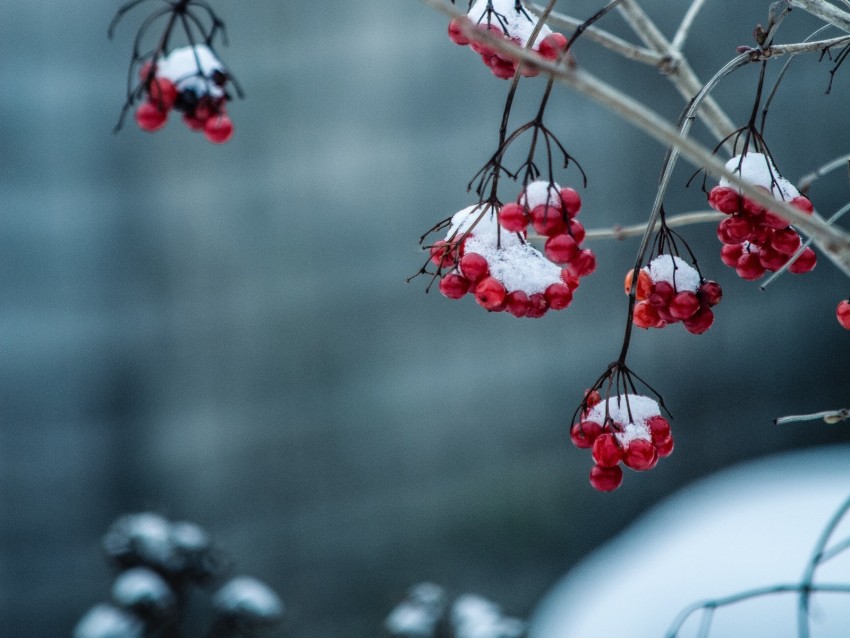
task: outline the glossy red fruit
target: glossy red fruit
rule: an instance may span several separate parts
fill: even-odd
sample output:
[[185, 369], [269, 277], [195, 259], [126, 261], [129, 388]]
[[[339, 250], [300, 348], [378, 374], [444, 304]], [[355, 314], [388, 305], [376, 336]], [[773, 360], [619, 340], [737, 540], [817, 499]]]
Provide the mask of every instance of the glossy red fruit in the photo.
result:
[[743, 253], [743, 246], [738, 244], [734, 245], [722, 245], [720, 253], [721, 261], [727, 266], [733, 268], [737, 268], [737, 264]]
[[799, 235], [793, 228], [787, 227], [786, 228], [775, 230], [770, 240], [770, 244], [774, 251], [787, 255], [791, 255], [801, 246], [801, 240]]
[[656, 450], [660, 458], [664, 458], [670, 455], [674, 448], [674, 444], [672, 436], [656, 445]]
[[492, 277], [484, 277], [475, 287], [475, 294], [476, 300], [481, 306], [490, 311], [498, 311], [504, 308], [507, 293], [502, 283]]
[[531, 318], [540, 318], [544, 316], [549, 309], [548, 302], [543, 294], [539, 293], [534, 293], [529, 298], [529, 308], [526, 317]]
[[741, 197], [734, 189], [727, 187], [715, 186], [709, 194], [708, 202], [711, 207], [720, 212], [727, 214], [732, 214], [738, 212], [742, 206]]
[[540, 235], [550, 236], [565, 233], [567, 229], [567, 225], [562, 216], [561, 210], [553, 206], [540, 205], [534, 208], [531, 212], [531, 218], [535, 229]]
[[813, 206], [811, 202], [807, 197], [801, 195], [792, 199], [789, 203], [802, 211], [807, 214], [811, 214], [814, 210]]
[[807, 247], [796, 260], [789, 267], [790, 272], [797, 274], [801, 274], [809, 272], [816, 266], [817, 258], [815, 253], [811, 248]]
[[745, 252], [739, 259], [736, 266], [736, 271], [739, 276], [746, 280], [756, 280], [763, 276], [765, 272], [765, 268], [761, 263], [757, 252]]
[[565, 284], [556, 283], [548, 286], [544, 294], [549, 306], [553, 310], [562, 310], [569, 306], [572, 300], [572, 290]]
[[590, 476], [590, 482], [593, 488], [602, 492], [609, 492], [615, 490], [621, 485], [623, 478], [623, 471], [619, 466], [609, 467], [603, 467], [596, 465], [591, 469]]
[[761, 219], [761, 223], [765, 226], [772, 229], [779, 229], [786, 228], [789, 222], [779, 215], [768, 210]]
[[221, 144], [229, 141], [232, 137], [234, 129], [232, 121], [228, 115], [222, 113], [208, 118], [204, 127], [204, 135], [211, 143]]
[[583, 421], [573, 425], [570, 431], [570, 435], [572, 442], [577, 448], [586, 449], [591, 448], [594, 442], [602, 432], [602, 426], [598, 423], [591, 421]]
[[657, 445], [665, 441], [671, 436], [671, 428], [669, 422], [662, 415], [658, 415], [648, 418], [646, 422], [649, 429], [653, 444]]
[[573, 292], [580, 286], [580, 279], [567, 268], [563, 268], [561, 271], [561, 279]]
[[167, 112], [161, 109], [156, 105], [150, 102], [144, 102], [138, 106], [135, 112], [135, 118], [138, 125], [142, 130], [150, 132], [158, 130], [164, 126], [167, 120]]
[[445, 296], [451, 299], [457, 299], [461, 298], [469, 291], [470, 283], [468, 279], [456, 273], [451, 273], [441, 278], [439, 285], [440, 292]]
[[718, 226], [717, 235], [721, 242], [725, 244], [739, 244], [749, 239], [753, 230], [752, 224], [748, 218], [738, 215], [733, 215], [722, 220]]
[[[638, 271], [638, 279], [636, 289], [636, 301], [642, 301], [647, 300], [653, 290], [653, 283], [651, 277], [646, 271], [642, 269]], [[633, 281], [634, 270], [629, 270], [626, 274], [624, 282], [624, 288], [626, 295], [630, 294]]]
[[511, 232], [522, 232], [526, 230], [528, 223], [528, 217], [521, 205], [514, 203], [508, 203], [501, 208], [498, 214], [498, 221], [503, 228]]
[[689, 291], [684, 291], [675, 295], [669, 305], [669, 312], [675, 318], [681, 320], [687, 319], [695, 314], [700, 309], [700, 303], [696, 294]]
[[554, 32], [544, 38], [540, 43], [538, 47], [538, 53], [543, 57], [549, 60], [555, 60], [567, 44], [567, 39], [562, 33]]
[[592, 408], [601, 403], [601, 397], [598, 391], [594, 390], [585, 390], [585, 404], [588, 410], [592, 409]]
[[575, 217], [580, 211], [582, 204], [581, 198], [578, 192], [571, 188], [567, 187], [561, 189], [559, 193], [563, 209], [566, 211], [569, 218]]
[[[492, 58], [496, 57], [493, 49], [492, 49], [486, 44], [478, 40], [469, 40], [469, 45], [472, 50], [480, 54], [488, 66], [491, 64], [496, 64], [499, 62], [491, 62]], [[504, 33], [501, 28], [492, 23], [490, 24], [480, 24], [475, 28], [492, 31], [493, 35], [504, 36]]]
[[579, 250], [578, 245], [572, 237], [566, 234], [559, 234], [548, 238], [544, 246], [544, 251], [547, 257], [552, 261], [559, 264], [568, 264], [573, 260]]
[[578, 277], [583, 277], [592, 274], [596, 268], [596, 259], [594, 253], [589, 249], [584, 249], [577, 252], [575, 256], [568, 266], [571, 272]]
[[578, 220], [574, 219], [569, 219], [569, 230], [568, 232], [578, 244], [581, 244], [584, 240], [586, 236], [586, 231], [584, 227]]
[[[463, 32], [460, 20], [456, 18], [451, 20], [448, 27], [448, 33], [450, 38], [455, 44], [462, 45], [466, 45], [470, 43], [470, 41]], [[465, 20], [467, 18], [461, 18]]]
[[634, 439], [625, 448], [623, 456], [623, 461], [625, 465], [637, 471], [645, 471], [650, 469], [655, 466], [658, 460], [657, 452], [651, 441], [640, 439]]
[[719, 284], [714, 281], [709, 280], [702, 283], [697, 294], [705, 304], [711, 307], [719, 304], [722, 298], [722, 290]]
[[653, 290], [647, 298], [648, 303], [655, 308], [667, 308], [676, 294], [672, 284], [666, 281], [659, 281], [654, 283]]
[[171, 110], [178, 96], [178, 92], [173, 82], [166, 78], [154, 77], [148, 86], [148, 91], [149, 101], [165, 111]]
[[452, 268], [456, 266], [455, 256], [453, 252], [453, 244], [449, 244], [446, 240], [437, 240], [430, 249], [430, 261], [441, 268]]
[[507, 294], [506, 301], [505, 310], [514, 316], [518, 318], [527, 316], [530, 306], [530, 301], [528, 295], [523, 291], [514, 291]]
[[474, 284], [485, 278], [489, 273], [489, 266], [485, 258], [481, 255], [477, 253], [471, 252], [463, 255], [459, 262], [460, 272]]
[[711, 309], [707, 307], [702, 307], [693, 315], [683, 321], [683, 325], [688, 332], [692, 334], [701, 334], [707, 331], [713, 323], [714, 319], [714, 315]]
[[612, 467], [617, 465], [623, 458], [623, 450], [613, 434], [611, 433], [602, 433], [595, 440], [592, 447], [592, 455], [595, 463], [603, 467]]
[[836, 317], [841, 326], [850, 331], [850, 302], [847, 300], [843, 300], [838, 305], [836, 309]]
[[665, 324], [660, 318], [657, 309], [648, 302], [645, 301], [636, 303], [633, 312], [633, 322], [635, 326], [646, 329], [651, 328], [661, 327]]
[[759, 255], [759, 260], [761, 264], [766, 270], [775, 271], [783, 267], [789, 258], [789, 255], [781, 253], [767, 246], [760, 248]]

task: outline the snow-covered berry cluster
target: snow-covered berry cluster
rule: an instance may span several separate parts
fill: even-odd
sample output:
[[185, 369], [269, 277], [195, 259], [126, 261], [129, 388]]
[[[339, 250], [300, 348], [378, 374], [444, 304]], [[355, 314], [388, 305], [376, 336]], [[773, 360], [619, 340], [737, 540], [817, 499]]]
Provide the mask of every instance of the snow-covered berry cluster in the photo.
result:
[[[476, 0], [471, 7], [465, 19], [475, 24], [475, 28], [489, 31], [522, 47], [526, 46], [538, 21], [525, 7], [522, 3], [515, 0]], [[462, 21], [454, 18], [449, 25], [449, 35], [452, 41], [459, 45], [469, 45], [472, 50], [480, 55], [483, 61], [497, 78], [510, 79], [515, 75], [519, 63], [481, 42], [471, 39], [464, 34]], [[546, 60], [555, 60], [566, 47], [567, 41], [565, 36], [543, 25], [531, 48]], [[538, 75], [539, 70], [526, 64], [522, 66], [521, 72], [523, 76], [532, 77]]]
[[[728, 266], [735, 269], [740, 277], [747, 280], [757, 280], [768, 271], [776, 271], [782, 268], [801, 247], [801, 238], [785, 219], [744, 197], [723, 178], [710, 192], [708, 202], [712, 208], [727, 215], [718, 226], [717, 236], [723, 244], [721, 251], [721, 260]], [[777, 200], [786, 202], [809, 215], [814, 210], [811, 202], [788, 181], [780, 176], [769, 156], [759, 153], [749, 153], [734, 157], [725, 165], [728, 170], [739, 173], [742, 179], [768, 192]], [[790, 272], [800, 274], [812, 270], [816, 264], [816, 254], [807, 246], [789, 267]]]
[[[446, 239], [435, 243], [431, 250], [431, 262], [448, 271], [440, 280], [440, 290], [447, 298], [458, 299], [472, 292], [478, 303], [488, 311], [506, 311], [517, 317], [540, 318], [549, 310], [562, 310], [570, 304], [581, 278], [593, 272], [596, 266], [595, 256], [590, 250], [579, 248], [585, 232], [581, 224], [572, 218], [581, 207], [581, 200], [575, 191], [544, 182], [535, 182], [526, 188], [517, 203], [487, 210], [480, 204], [463, 209], [454, 215]], [[544, 256], [526, 241], [525, 231], [531, 218], [536, 228], [549, 236]]]
[[214, 143], [226, 143], [233, 135], [233, 123], [226, 111], [226, 102], [229, 98], [226, 87], [229, 78], [225, 68], [210, 48], [203, 44], [175, 49], [152, 64], [148, 62], [140, 67], [140, 75], [147, 99], [138, 106], [135, 113], [136, 122], [142, 130], [152, 132], [163, 128], [172, 109], [182, 113], [184, 122], [191, 130], [202, 131], [207, 139]]
[[[714, 316], [711, 308], [719, 303], [722, 297], [722, 291], [718, 283], [703, 279], [696, 269], [677, 256], [668, 254], [662, 254], [653, 259], [648, 266], [638, 271], [638, 279], [636, 289], [636, 302], [633, 313], [633, 321], [636, 326], [643, 328], [662, 328], [669, 324], [682, 322], [686, 330], [693, 334], [702, 334], [713, 325]], [[630, 294], [633, 281], [633, 269], [626, 274], [625, 283], [625, 293]]]
[[838, 305], [836, 309], [836, 316], [839, 323], [844, 329], [850, 330], [850, 300], [842, 300]]
[[649, 397], [635, 394], [624, 394], [608, 397], [604, 402], [594, 390], [586, 399], [586, 409], [582, 413], [578, 422], [573, 424], [570, 433], [573, 444], [580, 449], [591, 449], [594, 466], [590, 473], [590, 483], [595, 489], [605, 492], [615, 490], [623, 482], [621, 463], [636, 471], [645, 471], [653, 468], [659, 459], [671, 455], [674, 446], [669, 422], [662, 416], [658, 403]]

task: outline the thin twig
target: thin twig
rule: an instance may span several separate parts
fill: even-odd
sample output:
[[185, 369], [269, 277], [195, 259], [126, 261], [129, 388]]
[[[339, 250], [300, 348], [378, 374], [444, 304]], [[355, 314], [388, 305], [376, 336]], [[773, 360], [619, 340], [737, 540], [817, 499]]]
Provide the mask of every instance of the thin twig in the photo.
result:
[[791, 5], [802, 9], [826, 22], [827, 22], [846, 32], [850, 32], [850, 14], [822, 0], [790, 0]]
[[693, 0], [680, 25], [671, 43], [671, 48], [680, 53], [682, 49], [695, 19], [704, 4], [705, 0]]
[[845, 154], [827, 163], [801, 178], [798, 183], [798, 188], [802, 193], [806, 193], [810, 188], [813, 182], [834, 170], [843, 166], [850, 167], [850, 154]]
[[[642, 236], [647, 228], [647, 222], [626, 226], [616, 226], [604, 229], [590, 229], [586, 231], [585, 239], [606, 239], [623, 240], [629, 238]], [[695, 211], [666, 217], [666, 226], [671, 227], [677, 227], [701, 223], [717, 222], [726, 216], [721, 213], [710, 211]]]
[[845, 420], [850, 419], [850, 409], [844, 408], [842, 409], [825, 411], [804, 415], [795, 415], [780, 417], [773, 420], [776, 425], [784, 425], [790, 423], [803, 422], [808, 421], [821, 420], [829, 424], [835, 424]]

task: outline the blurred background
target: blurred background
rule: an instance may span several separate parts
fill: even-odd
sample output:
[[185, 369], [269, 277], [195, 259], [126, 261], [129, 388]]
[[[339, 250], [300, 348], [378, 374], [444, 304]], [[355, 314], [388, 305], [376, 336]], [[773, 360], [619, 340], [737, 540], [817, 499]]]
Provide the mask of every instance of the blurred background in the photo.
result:
[[[527, 617], [560, 575], [666, 495], [725, 466], [774, 452], [848, 440], [845, 428], [817, 423], [776, 427], [773, 417], [847, 406], [850, 335], [835, 322], [834, 308], [850, 287], [826, 259], [808, 276], [786, 275], [763, 293], [722, 265], [713, 224], [683, 230], [706, 276], [720, 281], [725, 293], [713, 329], [696, 338], [678, 326], [635, 335], [630, 366], [660, 391], [673, 414], [677, 451], [644, 476], [630, 473], [617, 493], [597, 494], [587, 483], [591, 457], [569, 444], [568, 422], [584, 391], [619, 353], [627, 306], [621, 283], [637, 249], [637, 240], [593, 242], [599, 270], [583, 282], [570, 309], [531, 321], [485, 312], [469, 298], [450, 302], [420, 279], [404, 283], [425, 261], [416, 239], [436, 222], [473, 203], [465, 184], [494, 151], [507, 83], [494, 78], [475, 54], [448, 41], [446, 18], [415, 0], [213, 3], [227, 25], [231, 44], [218, 50], [247, 93], [229, 107], [237, 132], [227, 145], [215, 147], [174, 120], [154, 135], [140, 132], [131, 118], [116, 136], [134, 33], [153, 1], [128, 14], [111, 42], [105, 32], [119, 2], [32, 2], [0, 4], [0, 636], [66, 636], [89, 606], [108, 598], [111, 572], [100, 550], [100, 537], [117, 515], [146, 510], [203, 525], [242, 571], [267, 581], [287, 604], [288, 616], [276, 636], [380, 636], [383, 619], [412, 583], [428, 579], [456, 592], [473, 591], [499, 601], [511, 615]], [[545, 120], [590, 175], [580, 219], [589, 229], [642, 221], [652, 205], [664, 148], [579, 96], [557, 87]], [[772, 107], [766, 135], [781, 172], [792, 181], [850, 149], [843, 105], [850, 99], [850, 69], [840, 69], [830, 96], [824, 96], [831, 64], [811, 58], [796, 60]], [[709, 78], [766, 19], [768, 2], [708, 2], [686, 50], [701, 78]], [[586, 40], [573, 49], [578, 62], [675, 119], [683, 103], [658, 71], [623, 62]], [[754, 66], [725, 81], [715, 95], [741, 126], [749, 116], [758, 75]], [[817, 183], [810, 194], [818, 210], [830, 215], [849, 198], [847, 174], [841, 171]], [[706, 208], [699, 184], [683, 188], [693, 169], [681, 166], [665, 206], [670, 214]], [[513, 124], [532, 116], [545, 82], [523, 81]], [[799, 41], [819, 25], [798, 10], [784, 24], [779, 41]], [[662, 0], [646, 0], [643, 5], [671, 35], [681, 16]], [[574, 0], [557, 8], [577, 17], [589, 17], [602, 3]], [[601, 26], [633, 39], [614, 13]], [[580, 186], [577, 170], [558, 175], [561, 185]], [[503, 200], [517, 196], [516, 186], [505, 184]]]

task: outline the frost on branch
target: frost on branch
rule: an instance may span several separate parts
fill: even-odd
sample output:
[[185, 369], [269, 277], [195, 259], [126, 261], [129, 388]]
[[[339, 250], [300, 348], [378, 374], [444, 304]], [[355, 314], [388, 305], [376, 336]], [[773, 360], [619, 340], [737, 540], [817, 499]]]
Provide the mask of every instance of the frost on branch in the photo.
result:
[[[466, 20], [474, 24], [476, 28], [491, 32], [522, 47], [527, 45], [538, 21], [519, 0], [475, 0], [467, 14]], [[503, 79], [511, 79], [515, 74], [519, 63], [481, 42], [470, 38], [464, 32], [462, 19], [454, 19], [449, 26], [449, 36], [457, 45], [467, 45], [478, 54], [496, 77]], [[566, 47], [567, 39], [561, 33], [553, 32], [547, 25], [542, 25], [531, 48], [547, 60], [555, 60]], [[523, 64], [521, 74], [528, 77], [538, 76], [540, 70]]]
[[[710, 191], [708, 201], [712, 208], [728, 216], [719, 223], [717, 234], [722, 243], [721, 258], [726, 265], [734, 269], [742, 279], [757, 280], [768, 271], [777, 271], [790, 262], [789, 271], [799, 274], [809, 272], [816, 264], [816, 255], [812, 249], [807, 247], [801, 250], [801, 238], [797, 232], [784, 218], [743, 196], [725, 178]], [[769, 155], [760, 153], [746, 153], [731, 158], [726, 166], [728, 170], [739, 174], [743, 180], [768, 192], [777, 200], [787, 202], [806, 213], [813, 213], [812, 203], [777, 171]]]

